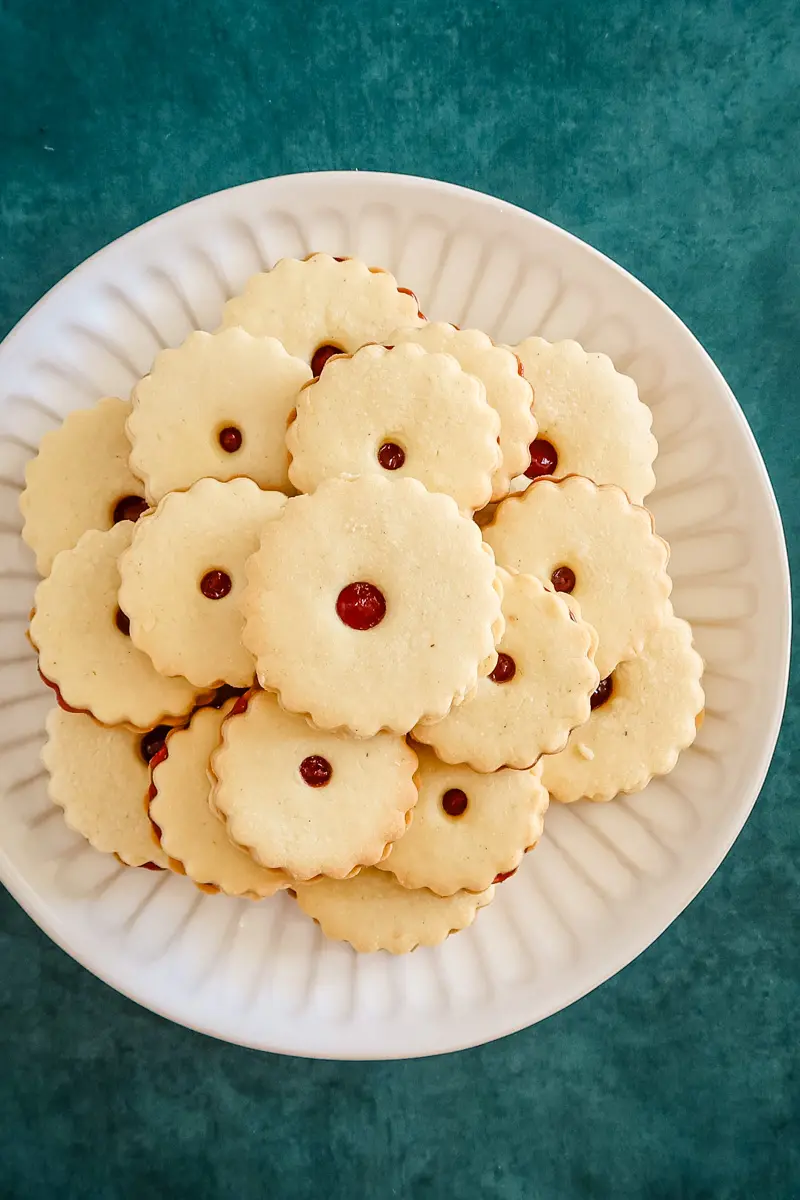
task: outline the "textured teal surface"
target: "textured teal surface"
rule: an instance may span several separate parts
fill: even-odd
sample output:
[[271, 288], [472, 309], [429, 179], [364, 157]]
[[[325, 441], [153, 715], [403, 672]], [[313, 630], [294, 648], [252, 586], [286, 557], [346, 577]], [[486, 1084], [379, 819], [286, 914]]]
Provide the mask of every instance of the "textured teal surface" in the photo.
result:
[[[784, 0], [625, 0], [607, 3], [463, 0], [461, 6], [314, 0], [138, 0], [0, 0], [0, 334], [63, 274], [106, 242], [154, 215], [204, 193], [265, 175], [328, 168], [384, 169], [431, 175], [495, 193], [564, 225], [632, 270], [680, 313], [715, 358], [741, 401], [764, 454], [782, 507], [793, 566], [800, 565], [798, 326], [800, 307], [800, 55], [793, 6]], [[643, 1197], [661, 1200], [792, 1197], [800, 1194], [799, 1034], [800, 692], [795, 684], [772, 772], [751, 820], [713, 881], [663, 937], [623, 973], [564, 1013], [500, 1043], [442, 1059], [396, 1064], [315, 1063], [270, 1057], [219, 1044], [168, 1024], [110, 991], [55, 948], [6, 895], [0, 902], [0, 1197], [29, 1198], [393, 1196], [423, 1200]]]

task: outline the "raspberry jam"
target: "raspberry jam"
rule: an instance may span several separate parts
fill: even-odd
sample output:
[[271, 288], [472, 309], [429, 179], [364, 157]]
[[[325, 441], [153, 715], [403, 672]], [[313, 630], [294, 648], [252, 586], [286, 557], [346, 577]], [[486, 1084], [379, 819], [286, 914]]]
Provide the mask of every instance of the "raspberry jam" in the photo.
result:
[[165, 739], [170, 730], [170, 726], [160, 725], [143, 735], [140, 742], [140, 751], [145, 763], [152, 764], [155, 757], [165, 751], [160, 761], [166, 757]]
[[121, 633], [126, 636], [130, 636], [130, 621], [126, 614], [121, 609], [117, 608], [115, 619], [116, 626]]
[[516, 673], [516, 664], [513, 658], [509, 655], [501, 652], [498, 656], [497, 664], [489, 676], [489, 679], [496, 683], [500, 684], [508, 682], [513, 679]]
[[242, 442], [242, 433], [236, 426], [227, 426], [220, 431], [218, 438], [220, 445], [224, 451], [231, 454], [236, 452], [241, 448]]
[[336, 604], [337, 614], [344, 624], [353, 629], [364, 631], [376, 627], [383, 619], [386, 612], [385, 598], [378, 588], [370, 583], [361, 581], [348, 584], [339, 594]]
[[456, 788], [452, 788], [447, 790], [442, 797], [442, 807], [447, 814], [452, 817], [459, 817], [466, 811], [468, 804], [468, 798], [466, 794], [463, 790]]
[[494, 884], [498, 884], [503, 882], [515, 874], [518, 869], [519, 868], [515, 868], [507, 872], [500, 873], [496, 875], [493, 881]]
[[117, 503], [113, 511], [113, 524], [123, 521], [128, 521], [135, 522], [149, 507], [147, 501], [141, 497], [132, 495], [128, 495], [120, 499]]
[[344, 353], [342, 348], [333, 344], [324, 344], [317, 348], [312, 357], [310, 365], [313, 374], [315, 378], [320, 375], [329, 358], [335, 355]]
[[405, 452], [400, 446], [393, 442], [385, 442], [380, 446], [377, 456], [379, 464], [388, 471], [394, 471], [402, 467], [405, 461]]
[[200, 590], [205, 597], [211, 599], [221, 599], [228, 595], [231, 590], [232, 584], [230, 576], [224, 571], [216, 569], [207, 572], [203, 577], [200, 583]]
[[319, 788], [328, 784], [333, 774], [332, 766], [327, 759], [319, 755], [311, 755], [303, 759], [299, 768], [300, 774], [305, 783], [312, 788]]
[[601, 681], [590, 697], [590, 706], [593, 711], [602, 706], [610, 699], [613, 692], [613, 676], [610, 675]]
[[558, 462], [558, 455], [553, 445], [545, 439], [537, 439], [529, 446], [531, 461], [529, 466], [524, 473], [527, 478], [534, 479], [553, 474]]
[[551, 582], [554, 588], [557, 592], [568, 593], [572, 592], [576, 583], [576, 577], [574, 571], [570, 568], [566, 566], [562, 566], [553, 571], [551, 578]]

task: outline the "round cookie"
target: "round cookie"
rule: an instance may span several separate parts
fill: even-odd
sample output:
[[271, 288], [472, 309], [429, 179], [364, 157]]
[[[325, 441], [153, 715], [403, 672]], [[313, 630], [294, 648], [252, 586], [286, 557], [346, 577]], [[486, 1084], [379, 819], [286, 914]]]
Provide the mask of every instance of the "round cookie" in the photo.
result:
[[132, 642], [151, 658], [157, 670], [168, 676], [183, 675], [199, 687], [214, 687], [223, 683], [245, 687], [253, 681], [254, 659], [241, 642], [243, 619], [238, 605], [245, 581], [245, 562], [258, 546], [261, 531], [280, 513], [287, 500], [280, 492], [264, 492], [250, 479], [237, 479], [226, 482], [202, 478], [187, 491], [170, 493], [138, 524], [130, 547], [120, 560], [119, 604], [129, 619]]
[[155, 504], [169, 491], [186, 489], [205, 476], [225, 481], [248, 476], [264, 489], [288, 490], [288, 457], [284, 435], [300, 388], [312, 377], [308, 364], [290, 356], [277, 339], [255, 337], [243, 330], [234, 328], [215, 334], [194, 331], [178, 349], [166, 349], [158, 355], [149, 374], [134, 389], [127, 433], [131, 443], [131, 466], [145, 482], [148, 498]]
[[431, 353], [412, 343], [392, 348], [375, 345], [366, 346], [353, 355], [332, 358], [319, 378], [298, 395], [296, 420], [289, 427], [286, 440], [291, 459], [288, 476], [296, 489], [310, 494], [326, 478], [375, 474], [393, 478], [412, 477], [421, 481], [429, 491], [452, 495], [461, 510], [471, 513], [489, 502], [492, 494], [492, 480], [500, 462], [500, 418], [487, 401], [483, 383], [463, 371], [452, 355]]
[[237, 701], [229, 700], [220, 708], [207, 707], [196, 711], [187, 727], [170, 732], [161, 751], [152, 759], [149, 813], [162, 849], [169, 857], [170, 865], [205, 889], [255, 899], [271, 896], [288, 885], [288, 877], [281, 871], [270, 870], [257, 864], [249, 854], [235, 846], [228, 837], [225, 825], [211, 809], [209, 766], [211, 755], [221, 741], [221, 725]]
[[502, 769], [491, 774], [479, 773], [464, 765], [445, 765], [429, 750], [420, 748], [416, 779], [419, 795], [408, 831], [393, 846], [379, 868], [390, 872], [408, 889], [426, 888], [445, 897], [461, 891], [480, 892], [518, 868], [525, 851], [533, 848], [541, 836], [550, 797], [540, 781], [541, 766], [526, 770]]
[[409, 890], [402, 887], [392, 875], [368, 868], [348, 880], [323, 879], [312, 884], [296, 887], [296, 898], [302, 910], [317, 922], [327, 938], [347, 942], [357, 951], [367, 953], [383, 950], [396, 954], [408, 953], [419, 946], [434, 946], [444, 942], [449, 935], [466, 929], [474, 920], [478, 910], [491, 902], [494, 897], [494, 886], [479, 894], [463, 892], [444, 898], [427, 889]]
[[55, 687], [64, 703], [71, 709], [90, 713], [104, 725], [128, 724], [144, 730], [163, 722], [174, 723], [189, 713], [198, 700], [199, 690], [182, 677], [166, 678], [158, 672], [149, 658], [131, 641], [125, 617], [118, 604], [119, 576], [118, 559], [130, 544], [137, 526], [125, 521], [106, 531], [87, 531], [74, 547], [57, 554], [50, 575], [37, 586], [29, 637], [39, 656], [39, 669], [46, 682]]
[[42, 752], [42, 760], [50, 775], [48, 789], [51, 799], [63, 810], [67, 824], [91, 843], [97, 850], [115, 854], [125, 865], [167, 867], [169, 862], [155, 839], [146, 809], [149, 781], [147, 757], [160, 742], [167, 730], [156, 730], [144, 736], [123, 727], [105, 728], [85, 714], [68, 712], [57, 706], [48, 713], [46, 727], [48, 738]]
[[452, 498], [427, 492], [417, 480], [365, 476], [356, 480], [326, 480], [313, 495], [289, 499], [281, 517], [264, 528], [260, 547], [248, 564], [248, 586], [241, 605], [245, 614], [244, 641], [255, 657], [262, 686], [278, 693], [285, 709], [306, 714], [320, 729], [347, 729], [364, 738], [386, 729], [405, 735], [422, 718], [439, 719], [466, 696], [496, 664], [495, 646], [503, 631], [500, 593], [493, 556], [482, 542], [479, 527], [459, 513]]
[[659, 447], [651, 431], [653, 413], [640, 399], [634, 380], [617, 372], [607, 355], [587, 352], [575, 341], [550, 342], [538, 337], [530, 337], [514, 348], [523, 364], [525, 375], [534, 390], [538, 436], [531, 448], [531, 465], [525, 473], [531, 478], [551, 474], [561, 477], [572, 474], [584, 475], [599, 484], [614, 484], [622, 487], [632, 502], [639, 505], [655, 486], [653, 464]]
[[367, 741], [314, 730], [304, 718], [284, 711], [274, 696], [257, 690], [237, 701], [229, 718], [223, 723], [221, 744], [211, 757], [211, 771], [216, 779], [211, 804], [226, 823], [229, 837], [266, 867], [281, 869], [295, 879], [308, 880], [323, 874], [335, 878], [346, 877], [363, 865], [372, 865], [385, 857], [389, 844], [404, 833], [409, 812], [418, 799], [413, 777], [417, 762], [416, 755], [399, 736], [381, 732]]
[[330, 353], [341, 352], [352, 353], [368, 342], [385, 342], [389, 333], [397, 327], [418, 325], [424, 322], [413, 293], [399, 288], [394, 277], [386, 271], [373, 269], [357, 258], [337, 258], [318, 252], [303, 260], [281, 259], [271, 270], [252, 276], [242, 294], [228, 301], [223, 311], [222, 328], [238, 326], [257, 336], [271, 336], [280, 340], [290, 354], [310, 363], [316, 376]]
[[480, 772], [493, 772], [504, 766], [520, 769], [531, 767], [541, 755], [564, 749], [570, 731], [590, 718], [590, 696], [601, 679], [592, 659], [595, 643], [594, 631], [582, 621], [572, 617], [564, 599], [531, 575], [514, 575], [498, 570], [502, 588], [505, 631], [498, 648], [498, 662], [492, 673], [480, 680], [474, 693], [438, 723], [417, 725], [412, 732], [416, 740], [431, 746], [445, 763], [463, 763]]
[[660, 628], [650, 633], [640, 654], [620, 665], [598, 690], [592, 715], [586, 725], [572, 734], [564, 751], [543, 760], [543, 781], [555, 800], [568, 803], [584, 798], [595, 801], [609, 801], [617, 794], [641, 791], [653, 776], [667, 774], [675, 767], [680, 752], [693, 743], [705, 701], [701, 683], [704, 662], [693, 648], [690, 625], [671, 614]]
[[125, 424], [130, 412], [130, 403], [117, 398], [105, 397], [91, 408], [71, 411], [60, 427], [43, 435], [37, 456], [28, 463], [25, 474], [26, 485], [19, 501], [24, 522], [21, 536], [36, 555], [37, 568], [42, 576], [48, 575], [57, 552], [73, 547], [88, 529], [109, 530], [118, 520], [135, 520], [148, 506], [144, 498], [144, 486], [129, 467], [130, 446], [125, 431]]
[[640, 652], [646, 637], [663, 623], [669, 610], [668, 599], [672, 585], [666, 571], [669, 551], [666, 543], [655, 534], [651, 515], [643, 508], [632, 505], [619, 487], [598, 487], [586, 478], [572, 476], [560, 481], [540, 479], [525, 492], [502, 500], [483, 535], [501, 566], [536, 576], [563, 592], [571, 592], [579, 604], [583, 618], [595, 628], [599, 640], [594, 660], [603, 679], [621, 662]]
[[412, 342], [421, 346], [429, 352], [445, 352], [456, 358], [463, 370], [479, 379], [485, 385], [487, 402], [496, 410], [500, 418], [499, 444], [502, 462], [493, 475], [491, 500], [499, 500], [509, 492], [512, 479], [524, 472], [530, 462], [529, 446], [537, 436], [537, 423], [532, 409], [534, 398], [530, 383], [524, 378], [522, 367], [515, 353], [507, 348], [495, 345], [485, 333], [475, 329], [465, 330], [443, 322], [429, 322], [416, 328], [396, 330], [388, 340], [394, 344]]

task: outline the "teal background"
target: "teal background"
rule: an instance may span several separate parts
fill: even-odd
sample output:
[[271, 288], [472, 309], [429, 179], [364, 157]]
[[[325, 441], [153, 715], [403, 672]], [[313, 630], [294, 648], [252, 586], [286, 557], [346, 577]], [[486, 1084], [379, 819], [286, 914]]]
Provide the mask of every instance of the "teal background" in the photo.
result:
[[[464, 0], [460, 4], [230, 0], [0, 0], [0, 333], [5, 333], [50, 286], [93, 251], [140, 222], [198, 195], [262, 176], [309, 169], [364, 168], [425, 174], [486, 190], [555, 221], [609, 254], [660, 294], [698, 335], [730, 381], [755, 431], [781, 503], [793, 566], [798, 567], [798, 361], [800, 298], [800, 58], [796, 14], [786, 0], [729, 0], [602, 3]], [[800, 693], [795, 683], [774, 764], [755, 812], [721, 869], [689, 909], [639, 960], [590, 996], [534, 1029], [457, 1056], [408, 1063], [342, 1064], [281, 1059], [223, 1045], [166, 1023], [109, 990], [53, 946], [6, 894], [0, 905], [0, 1197], [351, 1197], [394, 1196], [419, 1200], [644, 1197], [656, 1200], [793, 1197], [800, 1194], [798, 790]]]

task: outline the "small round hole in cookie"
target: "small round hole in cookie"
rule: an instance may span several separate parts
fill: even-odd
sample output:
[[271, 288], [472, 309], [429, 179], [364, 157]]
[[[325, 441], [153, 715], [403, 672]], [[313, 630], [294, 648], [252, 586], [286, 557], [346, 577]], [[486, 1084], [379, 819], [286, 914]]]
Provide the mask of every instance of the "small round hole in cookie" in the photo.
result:
[[544, 476], [553, 475], [558, 462], [558, 453], [551, 442], [542, 438], [538, 438], [531, 443], [529, 448], [530, 456], [530, 464], [524, 472], [525, 476], [533, 480]]
[[576, 576], [574, 571], [568, 566], [560, 566], [554, 570], [551, 576], [551, 581], [552, 585], [557, 592], [571, 594], [576, 584]]
[[372, 582], [358, 581], [348, 585], [340, 591], [336, 604], [337, 615], [346, 626], [355, 630], [364, 631], [374, 628], [383, 620], [386, 612], [386, 602], [382, 592]]
[[302, 779], [309, 787], [318, 788], [326, 786], [331, 780], [333, 773], [333, 768], [329, 761], [321, 755], [311, 755], [304, 758], [300, 764], [299, 771]]
[[499, 684], [510, 682], [514, 677], [516, 673], [516, 663], [512, 656], [500, 651], [495, 667], [488, 677], [493, 682]]
[[331, 343], [327, 343], [318, 347], [312, 356], [310, 365], [314, 378], [318, 377], [321, 373], [328, 360], [335, 355], [344, 353], [343, 349], [338, 345]]
[[593, 711], [607, 703], [613, 693], [613, 675], [610, 675], [601, 681], [590, 697], [590, 706]]
[[207, 571], [202, 577], [199, 584], [201, 593], [207, 598], [215, 600], [224, 598], [231, 592], [232, 582], [230, 575], [225, 571], [215, 568]]
[[243, 436], [241, 431], [238, 426], [231, 424], [227, 424], [218, 431], [218, 441], [223, 451], [229, 454], [233, 454], [240, 450], [243, 442]]
[[395, 471], [399, 469], [404, 465], [406, 457], [405, 451], [402, 446], [393, 440], [386, 440], [380, 446], [377, 452], [377, 458], [380, 465], [387, 471]]
[[139, 496], [128, 495], [118, 500], [112, 511], [112, 520], [114, 524], [124, 521], [136, 522], [149, 506], [146, 500]]
[[443, 794], [441, 802], [444, 812], [448, 815], [455, 818], [462, 816], [468, 807], [468, 798], [466, 794], [462, 789], [456, 788], [450, 788]]

